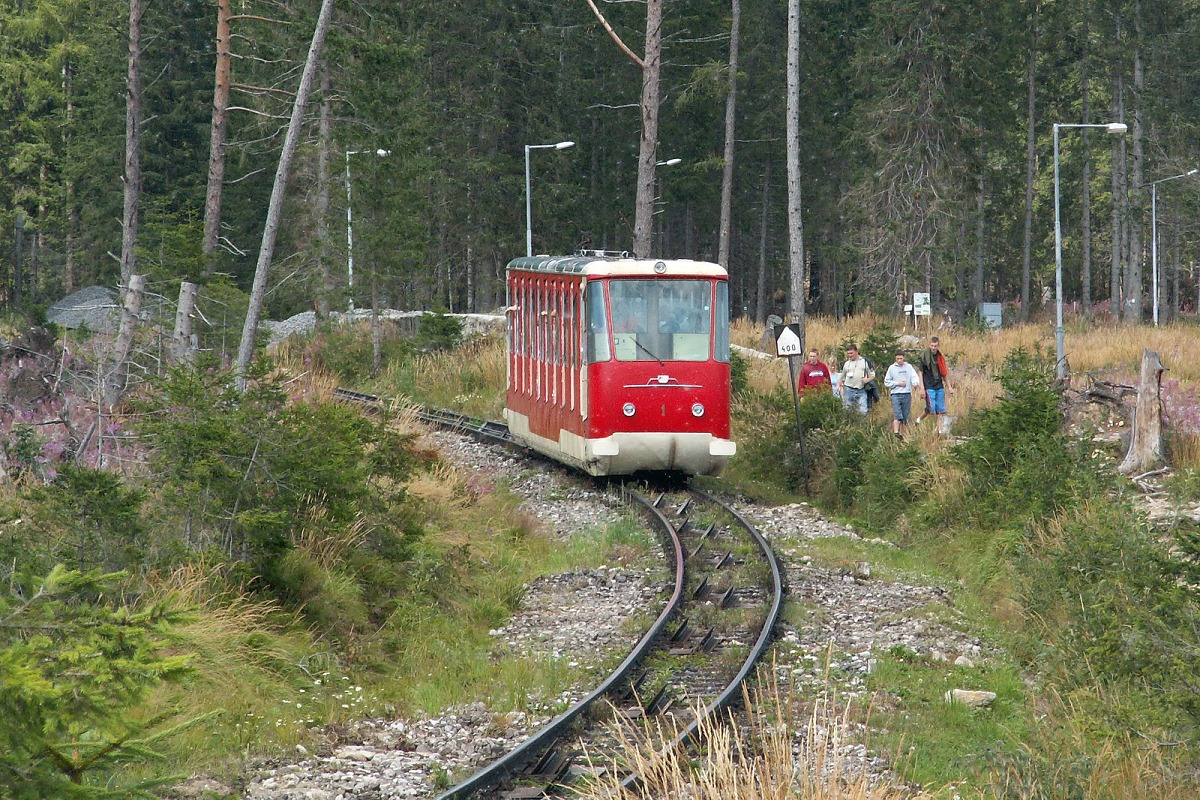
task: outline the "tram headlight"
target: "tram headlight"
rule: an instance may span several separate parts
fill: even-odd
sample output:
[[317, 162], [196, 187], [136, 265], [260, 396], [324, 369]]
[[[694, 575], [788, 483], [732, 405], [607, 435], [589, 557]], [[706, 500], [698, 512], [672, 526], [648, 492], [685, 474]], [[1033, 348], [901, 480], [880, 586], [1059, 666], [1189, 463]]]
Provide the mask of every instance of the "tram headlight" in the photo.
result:
[[705, 413], [705, 408], [702, 403], [697, 402], [692, 405], [691, 409], [693, 416], [698, 418], [703, 416]]
[[632, 417], [636, 413], [636, 409], [633, 403], [627, 401], [622, 407], [623, 414], [627, 417]]

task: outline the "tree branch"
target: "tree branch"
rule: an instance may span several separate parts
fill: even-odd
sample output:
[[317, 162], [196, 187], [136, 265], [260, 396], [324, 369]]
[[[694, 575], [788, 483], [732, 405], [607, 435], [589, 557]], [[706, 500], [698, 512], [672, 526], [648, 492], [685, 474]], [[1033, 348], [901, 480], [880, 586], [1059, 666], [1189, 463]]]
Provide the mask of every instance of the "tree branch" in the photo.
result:
[[606, 20], [596, 5], [593, 0], [586, 0], [595, 15], [609, 35], [619, 48], [637, 64], [641, 69], [645, 69], [645, 61], [628, 48]]

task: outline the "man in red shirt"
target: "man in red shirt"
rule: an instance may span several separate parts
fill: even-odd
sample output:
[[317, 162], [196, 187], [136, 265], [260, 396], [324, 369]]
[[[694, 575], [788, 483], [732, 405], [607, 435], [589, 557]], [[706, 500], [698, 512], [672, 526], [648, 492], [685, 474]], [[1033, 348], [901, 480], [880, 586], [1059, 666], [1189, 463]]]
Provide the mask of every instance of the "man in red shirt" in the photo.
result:
[[808, 359], [800, 369], [798, 383], [798, 392], [803, 393], [810, 390], [814, 387], [825, 386], [831, 386], [831, 378], [829, 368], [819, 360], [819, 352], [815, 349], [810, 349], [808, 355]]

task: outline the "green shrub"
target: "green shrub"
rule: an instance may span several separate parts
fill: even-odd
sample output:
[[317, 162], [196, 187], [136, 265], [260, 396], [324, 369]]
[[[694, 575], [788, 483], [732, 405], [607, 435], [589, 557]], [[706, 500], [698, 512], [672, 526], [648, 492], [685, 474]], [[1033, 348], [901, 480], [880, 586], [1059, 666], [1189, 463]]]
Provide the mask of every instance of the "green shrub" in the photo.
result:
[[0, 736], [0, 797], [18, 800], [157, 797], [148, 790], [166, 781], [130, 779], [129, 764], [160, 759], [154, 748], [172, 714], [146, 715], [144, 704], [159, 684], [184, 678], [191, 671], [186, 655], [165, 655], [172, 627], [184, 619], [179, 612], [160, 607], [140, 609], [127, 604], [121, 573], [77, 572], [58, 566], [41, 579], [7, 575], [8, 590], [0, 598]]
[[1031, 353], [1019, 347], [1008, 354], [997, 378], [1005, 391], [997, 406], [973, 412], [971, 421], [972, 435], [953, 449], [957, 460], [968, 476], [968, 492], [980, 503], [979, 511], [999, 520], [1003, 518], [1045, 518], [1073, 504], [1078, 498], [1091, 496], [1099, 489], [1100, 477], [1086, 457], [1085, 449], [1063, 434], [1060, 390], [1054, 384], [1054, 359], [1039, 348]]
[[1196, 635], [1195, 621], [1200, 617], [1200, 604], [1195, 589], [1177, 580], [1176, 570], [1151, 531], [1126, 504], [1107, 500], [1084, 507], [1049, 524], [1024, 552], [1020, 571], [1026, 578], [1022, 593], [1026, 607], [1038, 609], [1026, 640], [1026, 658], [1049, 669], [1064, 692], [1090, 688], [1095, 685], [1123, 687], [1123, 691], [1148, 696], [1152, 703], [1134, 703], [1119, 709], [1112, 702], [1098, 703], [1091, 711], [1119, 729], [1169, 725], [1174, 718], [1187, 717], [1191, 726], [1200, 723], [1200, 675], [1194, 667], [1200, 658], [1200, 640]]
[[418, 350], [433, 350], [442, 351], [453, 350], [461, 341], [464, 327], [462, 319], [439, 312], [432, 314], [427, 314], [420, 317], [415, 345]]
[[417, 534], [413, 527], [396, 525], [396, 518], [405, 518], [402, 480], [417, 461], [410, 443], [388, 430], [387, 419], [371, 420], [352, 409], [332, 403], [286, 402], [282, 386], [259, 375], [245, 392], [237, 392], [228, 372], [176, 369], [155, 383], [140, 405], [139, 427], [152, 449], [151, 464], [159, 478], [156, 498], [165, 512], [186, 523], [191, 548], [213, 546], [242, 563], [246, 577], [264, 579], [258, 584], [287, 599], [297, 595], [285, 579], [294, 572], [276, 569], [274, 561], [286, 554], [306, 527], [319, 522], [326, 537], [352, 537], [360, 525], [387, 543], [385, 549], [397, 558], [405, 558], [404, 538]]

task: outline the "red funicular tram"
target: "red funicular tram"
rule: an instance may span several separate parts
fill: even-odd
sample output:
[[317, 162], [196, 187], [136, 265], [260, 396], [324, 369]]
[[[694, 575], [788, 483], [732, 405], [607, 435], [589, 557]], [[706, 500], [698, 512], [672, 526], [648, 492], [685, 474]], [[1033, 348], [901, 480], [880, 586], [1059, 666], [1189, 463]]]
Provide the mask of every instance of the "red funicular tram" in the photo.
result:
[[541, 256], [517, 258], [507, 265], [509, 354], [506, 420], [512, 433], [531, 447], [595, 475], [628, 474], [640, 471], [672, 471], [708, 475], [718, 474], [737, 448], [730, 438], [729, 304], [727, 272], [716, 264], [687, 260], [652, 260], [586, 251], [575, 256]]

